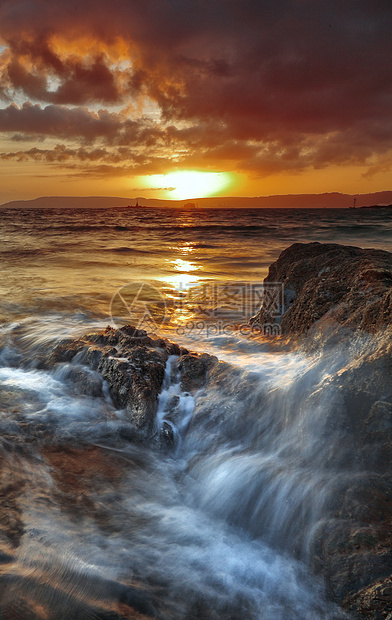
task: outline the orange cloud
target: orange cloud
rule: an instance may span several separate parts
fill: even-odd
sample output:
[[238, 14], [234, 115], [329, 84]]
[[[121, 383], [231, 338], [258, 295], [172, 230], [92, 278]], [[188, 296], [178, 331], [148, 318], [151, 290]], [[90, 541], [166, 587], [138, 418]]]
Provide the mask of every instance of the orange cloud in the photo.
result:
[[[76, 162], [83, 161], [80, 149], [90, 143], [90, 154], [101, 152], [100, 166], [115, 164], [117, 153], [101, 149], [125, 147], [137, 149], [126, 161], [134, 162], [140, 157], [140, 166], [160, 172], [163, 159], [178, 167], [202, 166], [208, 170], [232, 169], [260, 175], [318, 169], [332, 165], [367, 165], [373, 170], [386, 170], [392, 145], [392, 86], [389, 78], [392, 43], [388, 26], [392, 16], [392, 4], [384, 2], [359, 3], [355, 0], [326, 0], [320, 4], [305, 0], [218, 0], [208, 3], [203, 0], [116, 0], [88, 0], [72, 7], [63, 0], [51, 3], [45, 0], [16, 0], [0, 5], [3, 44], [1, 90], [5, 104], [0, 111], [0, 131], [14, 135], [15, 141], [34, 136], [73, 142], [67, 146]], [[28, 149], [9, 156], [59, 162], [59, 152], [39, 154]]]

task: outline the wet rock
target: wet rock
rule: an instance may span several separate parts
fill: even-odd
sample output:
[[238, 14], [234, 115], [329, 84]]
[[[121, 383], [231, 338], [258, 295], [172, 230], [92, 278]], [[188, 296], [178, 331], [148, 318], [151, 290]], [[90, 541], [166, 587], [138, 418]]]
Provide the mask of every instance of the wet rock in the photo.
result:
[[372, 406], [370, 410], [369, 415], [365, 422], [365, 430], [368, 440], [379, 441], [384, 442], [385, 440], [392, 441], [392, 402], [376, 401]]
[[77, 394], [85, 395], [95, 397], [103, 397], [103, 383], [102, 376], [94, 370], [85, 367], [78, 364], [69, 364], [64, 371], [62, 378], [69, 383], [72, 391]]
[[[179, 355], [178, 369], [181, 374], [181, 386], [184, 391], [196, 391], [205, 384], [209, 372], [218, 362], [216, 357], [206, 354], [193, 353], [168, 340], [153, 335], [149, 335], [143, 330], [138, 330], [129, 325], [118, 330], [108, 327], [104, 330], [86, 334], [83, 338], [63, 341], [48, 355], [45, 364], [47, 368], [55, 368], [67, 363], [73, 370], [67, 370], [75, 384], [74, 388], [81, 393], [96, 395], [102, 390], [102, 384], [97, 377], [106, 381], [115, 406], [125, 410], [128, 419], [150, 442], [156, 434], [156, 416], [159, 395], [161, 391], [168, 357], [172, 355]], [[175, 440], [169, 423], [165, 430], [164, 445], [174, 445]], [[176, 418], [177, 400], [167, 403], [169, 416]], [[94, 385], [87, 386], [90, 371], [91, 375]], [[82, 370], [83, 363], [92, 370]]]
[[166, 405], [165, 410], [169, 413], [173, 412], [178, 406], [180, 401], [180, 397], [177, 395], [172, 395], [168, 400]]
[[[63, 341], [45, 359], [45, 368], [56, 368], [65, 363], [75, 367], [71, 371], [75, 389], [83, 394], [97, 395], [102, 391], [102, 378], [107, 382], [110, 394], [116, 406], [125, 411], [128, 418], [144, 435], [146, 439], [151, 438], [155, 431], [155, 420], [158, 403], [158, 397], [162, 387], [166, 362], [169, 356], [179, 354], [180, 350], [178, 345], [168, 340], [149, 335], [143, 330], [139, 330], [129, 325], [118, 330], [108, 327], [104, 330], [86, 334], [83, 338]], [[92, 370], [82, 370], [82, 363]]]
[[[335, 354], [351, 360], [337, 373], [331, 371], [304, 403], [309, 409], [325, 411], [323, 437], [331, 448], [324, 457], [323, 468], [336, 471], [337, 477], [333, 496], [324, 508], [322, 525], [314, 532], [308, 559], [314, 571], [323, 576], [331, 597], [360, 618], [375, 620], [392, 617], [392, 477], [390, 471], [392, 460], [392, 254], [383, 251], [331, 244], [292, 244], [270, 267], [265, 283], [270, 287], [275, 283], [283, 285], [283, 306], [279, 314], [268, 296], [252, 322], [258, 324], [277, 324], [281, 332], [294, 340], [307, 352], [330, 354], [332, 368]], [[328, 405], [323, 401], [328, 393]]]
[[185, 391], [191, 392], [200, 389], [206, 383], [208, 372], [218, 363], [218, 359], [214, 356], [205, 353], [201, 354], [188, 352], [180, 357], [178, 363], [178, 368], [181, 374], [181, 388]]
[[183, 363], [184, 382], [192, 385], [195, 390], [205, 381], [207, 371], [211, 367], [213, 358], [207, 355], [189, 354], [188, 350], [181, 349], [177, 344], [129, 325], [117, 330], [109, 326], [104, 330], [89, 333], [78, 339], [68, 339], [60, 343], [45, 358], [44, 368], [59, 368], [64, 364], [68, 365], [65, 371], [72, 384], [71, 389], [79, 393], [95, 396], [102, 394], [102, 380], [106, 381], [115, 406], [125, 410], [128, 420], [150, 441], [155, 433], [156, 416], [159, 395], [161, 391], [164, 377], [166, 361], [170, 355], [178, 355], [183, 352], [182, 358], [189, 356], [193, 359]]
[[111, 395], [117, 407], [125, 409], [129, 418], [137, 427], [145, 432], [150, 437], [154, 429], [158, 400], [164, 376], [166, 357], [155, 350], [141, 347], [137, 347], [133, 352], [128, 354], [128, 360], [107, 356], [103, 356], [98, 367], [98, 371], [109, 385]]
[[160, 430], [159, 440], [161, 449], [166, 452], [171, 451], [177, 447], [178, 443], [178, 438], [175, 433], [172, 424], [168, 421], [164, 419], [162, 426]]
[[54, 366], [55, 364], [63, 362], [63, 363], [70, 362], [75, 356], [78, 353], [86, 348], [86, 343], [81, 340], [71, 339], [67, 339], [58, 344], [50, 353], [45, 361], [42, 365], [43, 367], [50, 368]]
[[267, 295], [266, 300], [256, 315], [251, 321], [258, 324], [278, 324], [282, 334], [304, 334], [316, 323], [322, 319], [328, 319], [329, 323], [353, 329], [360, 329], [373, 333], [391, 323], [392, 315], [392, 254], [386, 251], [331, 244], [310, 243], [306, 244], [297, 243], [284, 250], [276, 262], [270, 266], [268, 275], [264, 281], [267, 286], [283, 285], [284, 291], [283, 307], [280, 312], [275, 304], [271, 304], [271, 297]]
[[91, 367], [92, 369], [97, 370], [101, 361], [103, 357], [116, 356], [117, 354], [117, 349], [113, 347], [109, 346], [104, 346], [92, 345], [90, 346], [86, 346], [80, 351], [75, 359], [79, 362], [84, 363]]
[[[310, 562], [314, 569], [324, 577], [331, 597], [348, 609], [359, 592], [371, 588], [374, 581], [383, 579], [392, 573], [391, 531], [392, 521], [392, 477], [390, 471], [392, 456], [392, 376], [390, 368], [390, 352], [381, 351], [386, 344], [379, 346], [374, 342], [366, 348], [343, 370], [325, 381], [315, 393], [309, 396], [307, 405], [316, 409], [326, 389], [329, 400], [329, 407], [322, 407], [325, 411], [325, 443], [331, 447], [323, 463], [323, 467], [336, 472], [336, 487], [334, 491], [334, 500], [325, 508], [323, 516], [325, 526], [315, 535], [314, 542], [319, 551], [310, 555]], [[357, 618], [368, 618], [358, 612]]]
[[353, 596], [347, 599], [347, 606], [350, 611], [354, 613], [356, 617], [366, 618], [368, 620], [391, 620], [392, 616], [392, 575], [382, 580], [377, 580], [369, 586], [362, 589]]
[[[68, 532], [73, 530], [77, 557], [92, 557], [83, 555], [86, 548], [80, 535], [81, 523], [86, 529], [86, 520], [90, 523], [97, 541], [102, 533], [109, 540], [120, 533], [127, 535], [124, 513], [113, 511], [113, 503], [121, 510], [121, 500], [129, 490], [130, 478], [137, 462], [143, 468], [143, 450], [135, 448], [127, 453], [129, 458], [125, 459], [120, 452], [89, 445], [68, 448], [63, 445], [46, 445], [38, 457], [36, 450], [19, 452], [9, 451], [5, 459], [4, 451], [0, 453], [1, 480], [0, 489], [2, 500], [0, 507], [0, 617], [24, 620], [50, 618], [104, 618], [108, 620], [145, 619], [158, 616], [150, 591], [131, 578], [125, 582], [111, 578], [113, 572], [80, 569], [80, 562], [72, 562], [73, 552], [69, 550]], [[106, 550], [94, 557], [104, 568]], [[67, 515], [67, 533], [61, 537], [64, 515]], [[148, 458], [144, 465], [148, 469]], [[26, 543], [30, 547], [26, 553]]]

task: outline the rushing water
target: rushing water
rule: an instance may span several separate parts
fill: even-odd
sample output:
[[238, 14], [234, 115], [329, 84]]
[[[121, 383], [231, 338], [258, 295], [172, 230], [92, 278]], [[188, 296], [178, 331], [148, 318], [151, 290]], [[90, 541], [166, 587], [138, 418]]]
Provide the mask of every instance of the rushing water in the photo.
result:
[[174, 355], [168, 360], [157, 413], [157, 428], [169, 427], [175, 438], [175, 449], [167, 454], [132, 443], [132, 427], [123, 411], [116, 408], [100, 375], [78, 362], [59, 364], [51, 371], [40, 368], [41, 353], [66, 336], [80, 334], [111, 322], [110, 301], [120, 288], [136, 282], [151, 285], [168, 300], [178, 300], [189, 288], [230, 281], [243, 286], [261, 281], [269, 265], [285, 247], [296, 241], [337, 242], [390, 249], [392, 216], [385, 212], [222, 210], [205, 211], [119, 210], [57, 210], [2, 211], [1, 227], [3, 265], [0, 376], [1, 493], [0, 530], [0, 617], [14, 619], [137, 618], [136, 612], [164, 619], [335, 620], [346, 616], [328, 600], [321, 584], [306, 568], [314, 539], [337, 489], [356, 471], [348, 456], [343, 435], [328, 424], [338, 396], [329, 386], [329, 378], [350, 363], [360, 342], [321, 359], [273, 349], [268, 341], [250, 340], [232, 333], [212, 337], [179, 329], [191, 315], [177, 311], [163, 327], [172, 337], [195, 349], [207, 350], [232, 365], [207, 393], [182, 393]]

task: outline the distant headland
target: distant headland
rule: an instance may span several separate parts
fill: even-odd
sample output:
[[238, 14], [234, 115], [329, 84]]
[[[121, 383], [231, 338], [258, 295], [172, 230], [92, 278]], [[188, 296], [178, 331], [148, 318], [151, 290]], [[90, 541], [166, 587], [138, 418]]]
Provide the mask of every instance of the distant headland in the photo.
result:
[[194, 198], [183, 200], [165, 200], [152, 198], [136, 197], [89, 196], [85, 197], [77, 196], [48, 196], [27, 200], [17, 200], [3, 203], [0, 208], [62, 208], [114, 208], [131, 207], [135, 208], [160, 207], [189, 208], [190, 203], [195, 208], [315, 208], [319, 209], [326, 208], [351, 208], [355, 199], [356, 208], [392, 208], [392, 190], [372, 193], [352, 195], [336, 192], [317, 194], [295, 194], [249, 197], [234, 196], [223, 197]]

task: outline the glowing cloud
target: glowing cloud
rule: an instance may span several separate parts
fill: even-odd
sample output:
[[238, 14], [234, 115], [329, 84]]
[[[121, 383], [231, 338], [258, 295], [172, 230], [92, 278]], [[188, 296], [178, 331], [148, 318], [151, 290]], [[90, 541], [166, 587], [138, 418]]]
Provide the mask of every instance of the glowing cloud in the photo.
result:
[[150, 189], [152, 198], [189, 200], [223, 194], [257, 195], [330, 191], [370, 192], [390, 188], [392, 163], [392, 92], [390, 76], [392, 3], [385, 0], [370, 2], [347, 1], [267, 0], [142, 0], [93, 0], [76, 4], [61, 0], [16, 0], [0, 2], [0, 118], [1, 146], [0, 199], [55, 193], [116, 195]]

